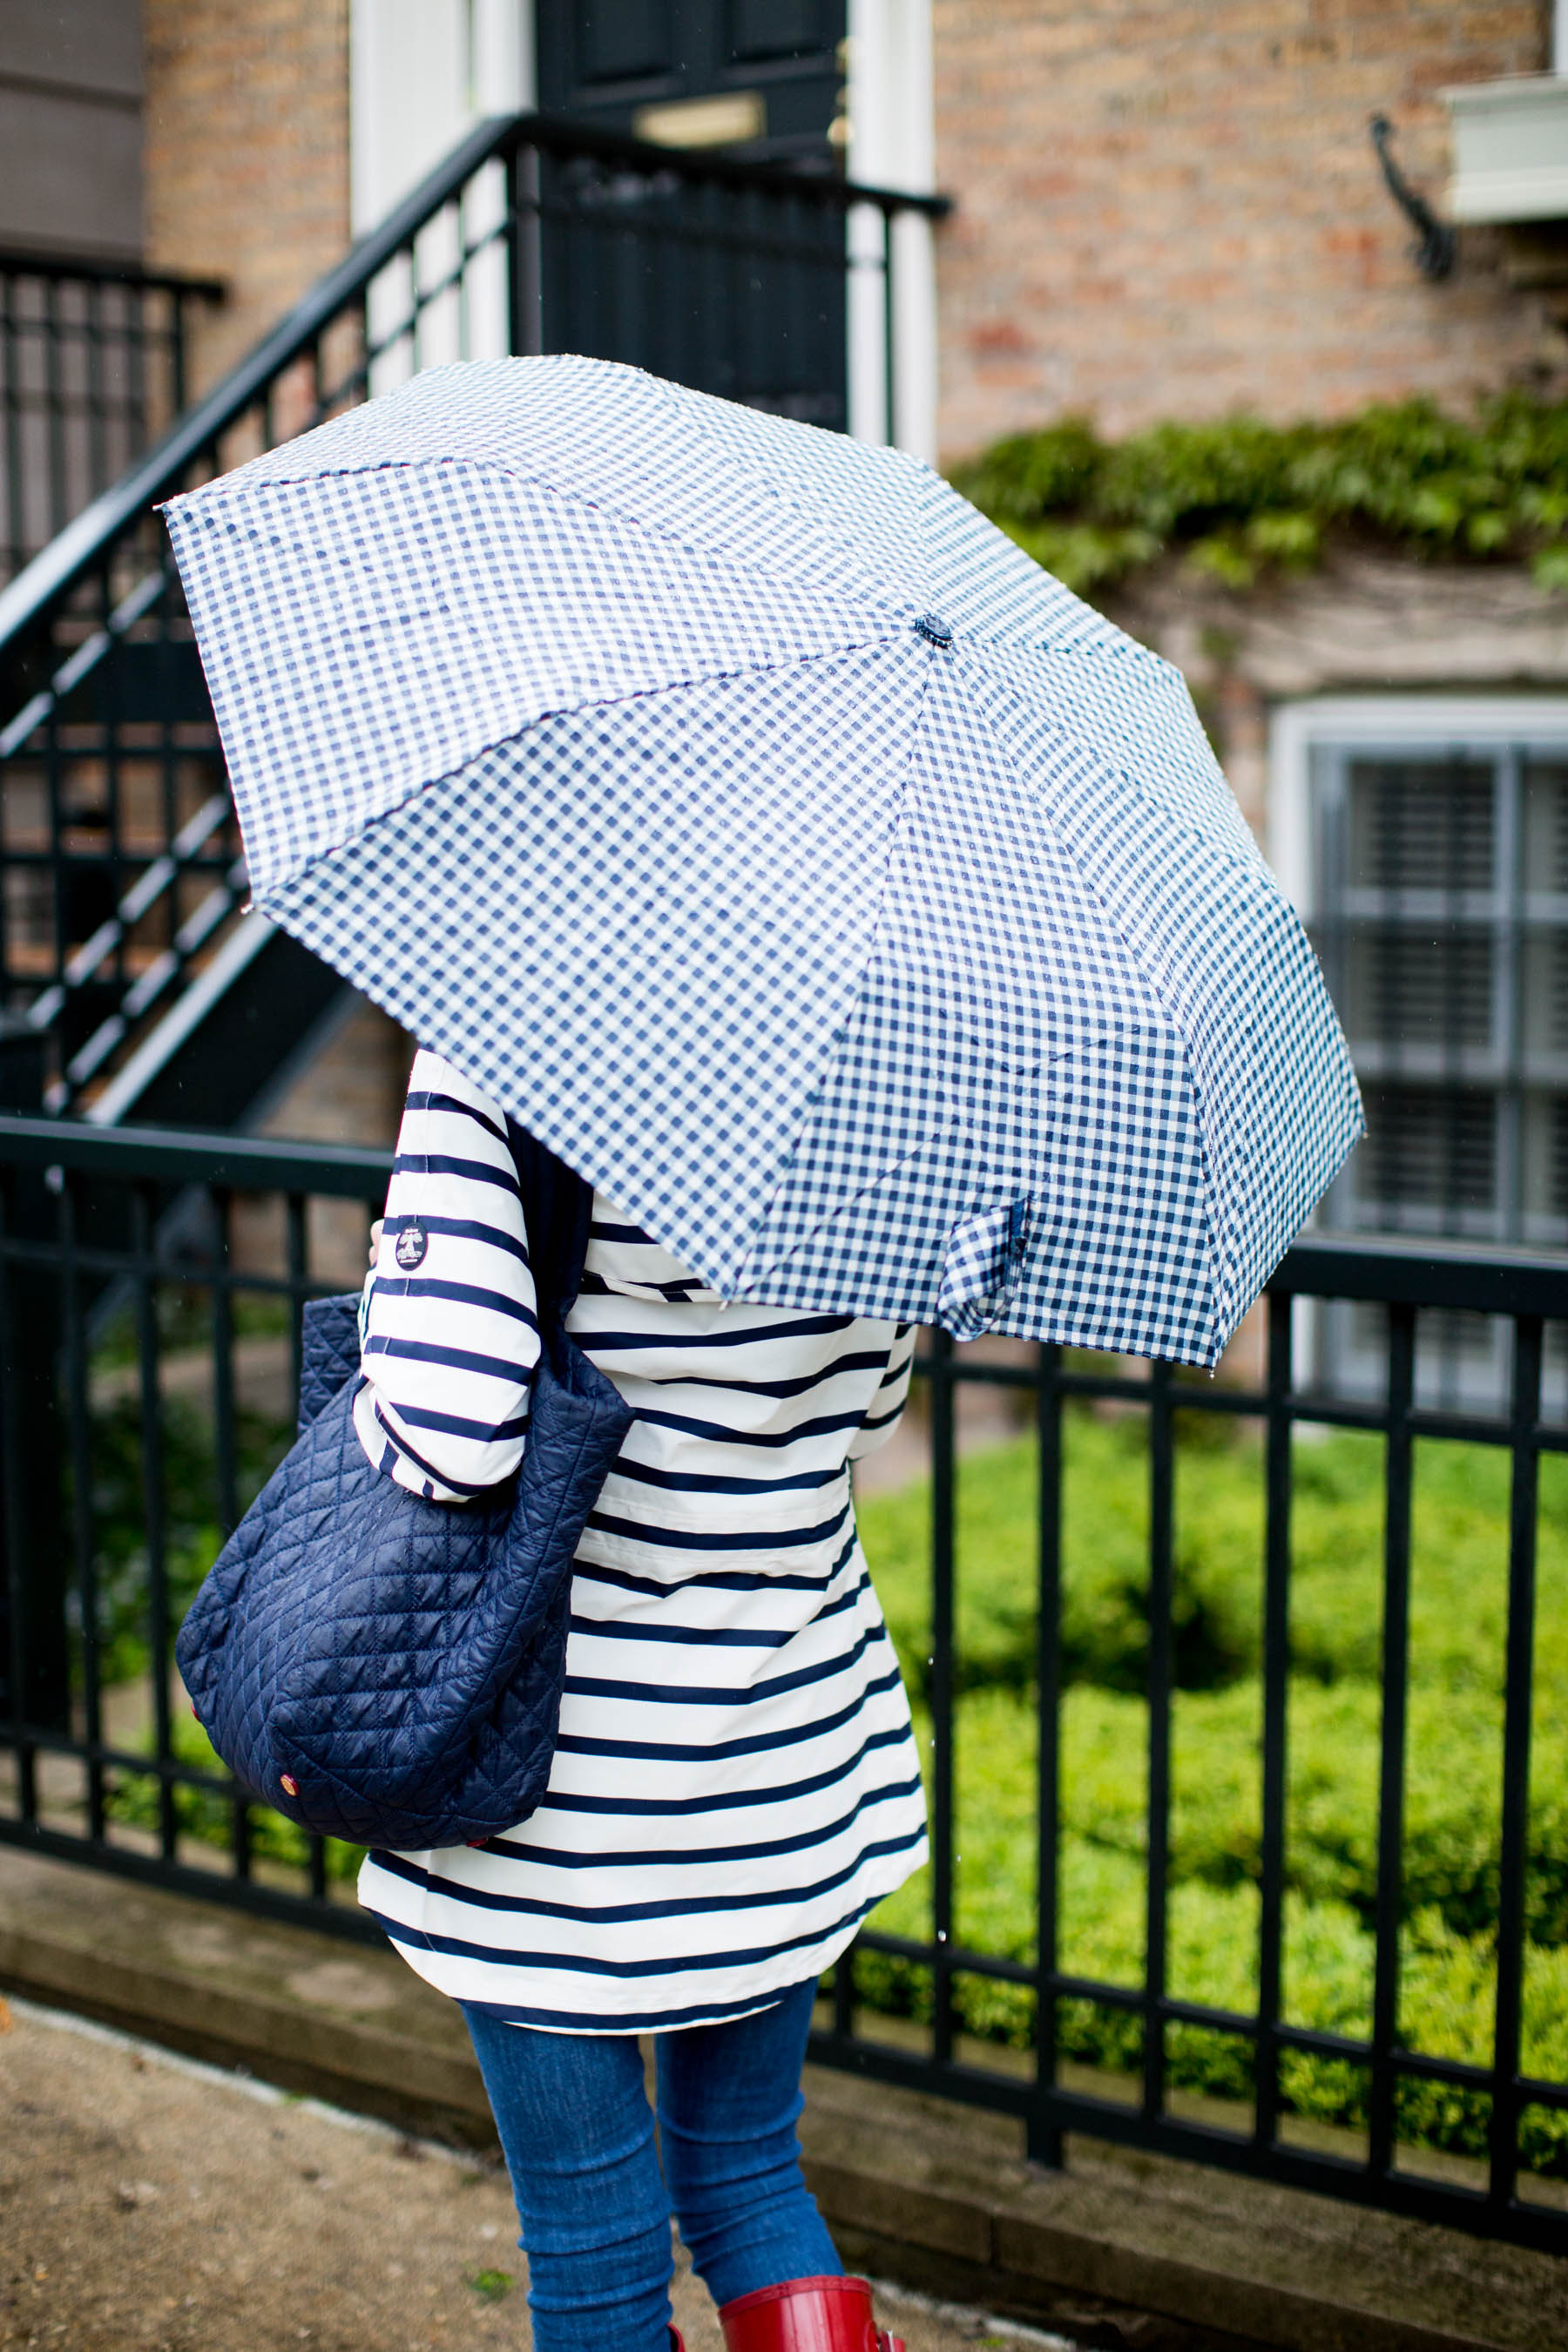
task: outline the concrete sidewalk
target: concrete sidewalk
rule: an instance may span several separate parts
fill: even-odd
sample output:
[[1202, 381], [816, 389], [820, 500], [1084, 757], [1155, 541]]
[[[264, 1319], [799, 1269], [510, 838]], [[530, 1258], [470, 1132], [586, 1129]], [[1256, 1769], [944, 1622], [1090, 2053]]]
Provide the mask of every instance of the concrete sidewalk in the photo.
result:
[[[996, 2115], [814, 2066], [802, 2125], [807, 2175], [847, 2262], [874, 2276], [1015, 2317], [1086, 2345], [1164, 2352], [1269, 2347], [1272, 2352], [1560, 2352], [1568, 2343], [1568, 2261], [1237, 2175], [1073, 2137], [1065, 2171], [1048, 2172], [1024, 2161], [1017, 2124]], [[0, 1853], [0, 1992], [87, 2016], [197, 2058], [389, 2123], [399, 2133], [446, 2139], [482, 2180], [495, 2138], [461, 2016], [384, 1947], [362, 1945], [11, 1849]], [[58, 2141], [40, 2140], [38, 2164], [21, 2163], [0, 2126], [0, 2167], [10, 2178], [10, 2217], [58, 2170], [61, 2231], [94, 2210], [48, 2149], [91, 2147], [93, 2131], [136, 2132], [131, 2113], [100, 2122], [63, 2095]], [[308, 2197], [284, 2225], [268, 2221], [266, 2144], [247, 2191], [242, 2165], [233, 2178], [234, 2211], [257, 2233], [256, 2276], [286, 2267], [329, 2223]], [[228, 2140], [236, 2092], [220, 2080], [206, 2121], [187, 2110], [189, 2145]], [[30, 2035], [0, 2037], [0, 2100], [23, 2064]], [[152, 2177], [116, 2153], [93, 2195]], [[392, 2210], [410, 2168], [383, 2152], [384, 2201]], [[500, 2236], [486, 2242], [509, 2248], [514, 2225], [498, 2184]], [[199, 2263], [163, 2293], [199, 2295]], [[185, 2171], [175, 2200], [189, 2220], [196, 2179]], [[92, 2335], [50, 2336], [51, 2319], [35, 2339], [98, 2345]], [[336, 2178], [343, 2166], [317, 2153], [300, 2159]], [[417, 2208], [403, 2207], [402, 2236], [417, 2235]], [[11, 2220], [0, 2196], [0, 2247], [8, 2247]], [[107, 2352], [159, 2337], [103, 2338]], [[1561, 2185], [1541, 2184], [1554, 2198], [1568, 2248]], [[291, 2130], [298, 2106], [273, 2118]], [[434, 2180], [436, 2158], [414, 2168]], [[96, 2259], [98, 2223], [85, 2225]]]
[[[427, 2352], [427, 2347], [528, 2347], [525, 2274], [506, 2177], [499, 2167], [197, 2064], [62, 2014], [15, 2002], [0, 2011], [0, 2101], [6, 2119], [0, 2164], [0, 2346], [94, 2352]], [[884, 2296], [882, 2316], [919, 2352], [1013, 2341], [1000, 2324]], [[712, 2305], [681, 2257], [675, 2307], [689, 2352], [722, 2352]], [[1039, 2352], [1066, 2339], [1036, 2334], [1027, 2340]]]

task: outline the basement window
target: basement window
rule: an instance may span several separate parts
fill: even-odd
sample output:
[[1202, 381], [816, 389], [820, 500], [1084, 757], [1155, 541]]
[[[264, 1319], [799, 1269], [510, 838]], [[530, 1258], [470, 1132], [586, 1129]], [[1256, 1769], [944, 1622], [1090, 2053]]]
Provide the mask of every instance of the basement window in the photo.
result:
[[[1288, 706], [1276, 716], [1272, 750], [1269, 850], [1314, 941], [1362, 1082], [1369, 1133], [1321, 1207], [1318, 1223], [1334, 1229], [1568, 1250], [1568, 702], [1552, 698], [1463, 698], [1431, 696], [1324, 700]], [[1433, 1325], [1422, 1385], [1466, 1402], [1495, 1391], [1501, 1336], [1485, 1318], [1451, 1317]], [[1331, 1349], [1337, 1385], [1355, 1387], [1364, 1335], [1347, 1315]]]

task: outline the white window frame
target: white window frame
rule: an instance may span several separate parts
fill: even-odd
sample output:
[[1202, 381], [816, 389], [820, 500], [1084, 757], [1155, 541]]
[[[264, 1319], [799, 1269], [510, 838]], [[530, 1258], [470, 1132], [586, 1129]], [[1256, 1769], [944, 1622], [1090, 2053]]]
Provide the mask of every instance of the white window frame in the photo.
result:
[[[1436, 692], [1313, 697], [1280, 705], [1271, 713], [1267, 812], [1268, 855], [1280, 885], [1305, 923], [1318, 915], [1312, 765], [1319, 749], [1389, 754], [1473, 751], [1494, 755], [1511, 747], [1568, 748], [1568, 694], [1448, 694]], [[1506, 1330], [1500, 1321], [1488, 1356], [1446, 1349], [1436, 1335], [1418, 1351], [1418, 1387], [1428, 1402], [1495, 1410], [1509, 1391]], [[1385, 1374], [1381, 1350], [1363, 1344], [1352, 1312], [1336, 1304], [1310, 1317], [1302, 1332], [1308, 1363], [1336, 1390], [1373, 1395]], [[1548, 1364], [1547, 1387], [1558, 1404], [1568, 1399], [1568, 1379], [1560, 1360]], [[1325, 1223], [1339, 1223], [1331, 1193]]]
[[374, 226], [477, 121], [489, 115], [514, 112], [533, 104], [533, 0], [351, 0], [351, 210], [355, 236]]
[[1558, 740], [1568, 745], [1568, 695], [1449, 695], [1436, 692], [1310, 697], [1277, 706], [1270, 717], [1267, 847], [1270, 864], [1286, 895], [1305, 921], [1314, 915], [1310, 762], [1316, 745], [1384, 751]]
[[[352, 0], [350, 36], [351, 215], [356, 236], [374, 226], [480, 120], [520, 111], [534, 101], [533, 0]], [[509, 339], [507, 271], [500, 247], [493, 247], [468, 267], [463, 286], [424, 312], [418, 343], [395, 346], [372, 369], [370, 390], [376, 394], [391, 390], [419, 367], [458, 360], [504, 357]], [[500, 163], [484, 166], [464, 200], [464, 229], [469, 243], [505, 215], [505, 173]], [[407, 270], [395, 262], [376, 278], [368, 294], [371, 331], [378, 341], [393, 333], [408, 310]], [[446, 276], [458, 257], [452, 221], [437, 220], [426, 229], [417, 249], [421, 273], [428, 283]]]
[[[921, 213], [900, 214], [891, 224], [886, 243], [894, 291], [891, 335], [894, 398], [889, 402], [882, 277], [883, 219], [875, 206], [853, 207], [847, 224], [849, 257], [847, 356], [849, 428], [854, 437], [875, 444], [889, 442], [934, 466], [937, 457], [937, 314], [933, 224]], [[931, 193], [936, 185], [931, 0], [848, 0], [848, 171], [860, 183], [921, 194]]]

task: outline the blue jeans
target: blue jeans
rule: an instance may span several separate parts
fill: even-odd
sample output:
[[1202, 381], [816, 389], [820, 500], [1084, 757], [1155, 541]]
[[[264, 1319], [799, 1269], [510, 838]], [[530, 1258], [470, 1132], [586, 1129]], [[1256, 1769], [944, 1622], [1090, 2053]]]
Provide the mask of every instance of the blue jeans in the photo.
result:
[[551, 2033], [507, 2023], [468, 2003], [463, 2007], [505, 2153], [529, 2263], [535, 2352], [666, 2352], [672, 2264], [669, 2225], [672, 2208], [693, 2263], [717, 2304], [797, 2277], [842, 2274], [842, 2265], [800, 2171], [795, 2126], [803, 2105], [799, 2082], [816, 1986], [807, 1982], [747, 2018], [656, 2036], [658, 2155], [637, 2038]]

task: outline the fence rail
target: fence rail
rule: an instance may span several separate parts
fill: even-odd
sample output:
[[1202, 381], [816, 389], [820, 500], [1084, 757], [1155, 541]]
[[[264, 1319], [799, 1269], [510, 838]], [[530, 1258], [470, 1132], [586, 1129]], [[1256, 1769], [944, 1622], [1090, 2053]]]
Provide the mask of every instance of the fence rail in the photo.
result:
[[[1003, 1358], [929, 1337], [913, 1414], [930, 1446], [910, 1475], [928, 1477], [927, 1670], [900, 1635], [925, 1735], [932, 1857], [921, 1933], [869, 1925], [835, 1972], [814, 2050], [818, 2059], [1017, 2116], [1034, 2157], [1058, 2162], [1065, 2133], [1082, 2132], [1547, 2247], [1563, 2242], [1568, 2066], [1532, 2062], [1526, 2042], [1568, 2051], [1563, 1924], [1527, 1933], [1542, 1872], [1568, 1874], [1563, 1791], [1531, 1776], [1542, 1464], [1568, 1453], [1568, 1425], [1541, 1415], [1544, 1328], [1568, 1318], [1568, 1264], [1513, 1255], [1306, 1238], [1290, 1250], [1268, 1293], [1259, 1376], [1239, 1382], [1011, 1343]], [[193, 1585], [290, 1433], [303, 1300], [355, 1279], [389, 1165], [374, 1151], [0, 1118], [0, 1441], [6, 1630], [0, 1736], [0, 1839], [369, 1941], [378, 1934], [350, 1899], [347, 1854], [300, 1835], [235, 1788], [195, 1743], [169, 1664], [174, 1631]], [[1496, 1487], [1495, 1784], [1472, 2049], [1405, 2039], [1414, 1575], [1431, 1552], [1419, 1532], [1424, 1448], [1480, 1447], [1507, 1466]], [[1379, 1525], [1354, 1567], [1381, 1626], [1374, 1782], [1362, 1807], [1373, 1882], [1363, 1937], [1367, 2014], [1353, 2032], [1304, 2020], [1289, 1990], [1300, 1815], [1289, 1767], [1298, 1683], [1293, 1487], [1335, 1430], [1375, 1440]], [[1242, 1998], [1196, 1998], [1180, 1983], [1170, 1925], [1178, 1870], [1177, 1715], [1191, 1701], [1179, 1648], [1179, 1552], [1208, 1537], [1180, 1507], [1181, 1480], [1234, 1430], [1253, 1448], [1224, 1458], [1255, 1465], [1258, 1675], [1247, 1753], [1256, 1849], [1234, 1856], [1253, 1923]], [[1076, 1450], [1119, 1428], [1142, 1483], [1142, 1968], [1100, 1969], [1074, 1956], [1064, 1882], [1064, 1601], [1084, 1567], [1068, 1538]], [[963, 1846], [994, 1831], [966, 1777], [973, 1685], [962, 1627], [973, 1559], [965, 1529], [966, 1429], [982, 1400], [1013, 1413], [1000, 1442], [1030, 1456], [1033, 1504], [1007, 1535], [1028, 1653], [1012, 1721], [1037, 1727], [1029, 1846], [964, 1870]], [[1418, 1319], [1430, 1311], [1503, 1315], [1512, 1327], [1513, 1393], [1500, 1414], [1444, 1413], [1415, 1399]], [[1385, 1307], [1387, 1387], [1382, 1404], [1322, 1393], [1310, 1383], [1311, 1319], [1323, 1300], [1349, 1297]], [[1194, 2102], [1173, 2076], [1173, 2040], [1186, 2034], [1243, 2053], [1241, 2090]], [[1469, 2155], [1435, 2151], [1403, 2120], [1413, 2088], [1436, 2087], [1472, 2116]], [[1121, 2018], [1138, 2045], [1135, 2063], [1086, 2067], [1063, 2057], [1066, 2024], [1089, 2011]], [[1314, 2128], [1293, 2085], [1307, 2066], [1357, 2079], [1352, 2126]], [[1027, 2034], [988, 2040], [978, 1987], [1030, 2019]], [[1028, 1936], [984, 1932], [986, 1902], [1022, 1901]], [[1558, 1626], [1568, 1603], [1564, 1553], [1553, 1536], [1545, 1595]], [[980, 1502], [1005, 1456], [984, 1456], [974, 1475]], [[1546, 2120], [1521, 2160], [1525, 2117]], [[1531, 1969], [1546, 1987], [1528, 2021]]]

